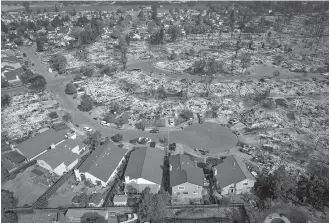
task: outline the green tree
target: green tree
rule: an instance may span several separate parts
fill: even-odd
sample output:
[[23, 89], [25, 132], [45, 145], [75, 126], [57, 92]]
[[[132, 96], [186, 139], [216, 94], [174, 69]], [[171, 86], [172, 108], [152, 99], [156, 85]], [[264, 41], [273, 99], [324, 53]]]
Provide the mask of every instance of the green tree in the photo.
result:
[[29, 83], [31, 83], [30, 87], [28, 87], [32, 90], [37, 91], [41, 91], [45, 90], [45, 89], [47, 82], [45, 78], [43, 78], [45, 77], [39, 74], [36, 74], [30, 78], [29, 79]]
[[117, 134], [113, 136], [112, 135], [111, 140], [114, 142], [118, 142], [122, 141], [123, 138], [122, 134]]
[[36, 41], [37, 50], [38, 52], [42, 52], [44, 49], [44, 42], [39, 38], [37, 38]]
[[62, 119], [67, 122], [72, 122], [73, 120], [72, 115], [70, 113], [66, 112], [63, 116]]
[[87, 134], [87, 138], [84, 141], [84, 143], [90, 147], [91, 149], [95, 149], [100, 145], [102, 137], [101, 133], [98, 131], [94, 131], [96, 132], [90, 133]]
[[139, 122], [135, 124], [136, 129], [138, 129], [144, 131], [145, 129], [145, 124], [143, 122]]
[[115, 125], [117, 125], [117, 127], [121, 128], [123, 126], [124, 122], [123, 118], [121, 117], [117, 118], [115, 121]]
[[182, 32], [181, 28], [175, 25], [176, 26], [171, 26], [168, 31], [168, 32], [171, 36], [172, 41], [175, 42], [177, 39], [182, 33]]
[[60, 74], [64, 72], [66, 68], [67, 62], [67, 60], [65, 56], [61, 54], [55, 54], [57, 55], [53, 55], [50, 59], [50, 66], [55, 70], [59, 72]]
[[47, 9], [45, 7], [43, 10], [43, 13], [47, 13]]
[[5, 23], [2, 21], [1, 22], [1, 31], [6, 32], [4, 33], [8, 33], [8, 29], [9, 30]]
[[57, 6], [55, 6], [54, 12], [59, 12], [59, 10]]
[[157, 10], [158, 6], [157, 3], [155, 3], [151, 6], [152, 12], [152, 20], [156, 20], [157, 18]]
[[242, 71], [242, 72], [246, 69], [251, 65], [251, 55], [248, 53], [243, 53], [240, 57], [241, 65], [243, 70]]
[[24, 7], [26, 12], [29, 13], [33, 10], [30, 9], [30, 5], [29, 2], [23, 2], [22, 4]]
[[81, 217], [81, 223], [104, 223], [109, 222], [104, 218], [106, 217], [102, 216], [96, 212], [90, 212], [83, 214]]
[[4, 108], [8, 106], [9, 106], [11, 100], [9, 95], [7, 94], [2, 94], [1, 97], [1, 104], [2, 108]]
[[85, 94], [85, 95], [82, 96], [80, 106], [79, 104], [78, 109], [80, 109], [82, 111], [88, 112], [93, 109], [93, 107], [94, 103], [92, 98], [91, 97], [91, 96]]
[[1, 214], [2, 214], [1, 218], [1, 222], [8, 223], [17, 223], [18, 221], [18, 217], [16, 213], [14, 212], [4, 212], [4, 209], [9, 209], [16, 208], [16, 207], [18, 203], [18, 199], [14, 197], [14, 193], [7, 190], [3, 190], [2, 188], [1, 193]]
[[77, 89], [75, 85], [73, 83], [69, 83], [66, 85], [65, 92], [65, 93], [69, 95], [73, 95], [73, 94], [77, 93]]
[[158, 194], [154, 194], [150, 193], [150, 188], [146, 187], [142, 192], [141, 196], [141, 200], [138, 205], [138, 208], [137, 212], [141, 222], [160, 219], [164, 218], [166, 215], [166, 205], [168, 204], [170, 197], [168, 193], [163, 191], [162, 192]]

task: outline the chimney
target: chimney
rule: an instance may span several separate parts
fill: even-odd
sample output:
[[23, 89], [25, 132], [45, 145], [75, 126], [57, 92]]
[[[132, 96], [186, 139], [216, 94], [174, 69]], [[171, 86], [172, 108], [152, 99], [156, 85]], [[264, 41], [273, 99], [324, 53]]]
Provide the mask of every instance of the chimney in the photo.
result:
[[170, 163], [170, 167], [169, 170], [172, 171], [172, 165]]
[[233, 164], [234, 168], [236, 166], [236, 162], [234, 160]]
[[55, 147], [55, 144], [51, 144], [50, 147], [52, 149], [56, 148]]

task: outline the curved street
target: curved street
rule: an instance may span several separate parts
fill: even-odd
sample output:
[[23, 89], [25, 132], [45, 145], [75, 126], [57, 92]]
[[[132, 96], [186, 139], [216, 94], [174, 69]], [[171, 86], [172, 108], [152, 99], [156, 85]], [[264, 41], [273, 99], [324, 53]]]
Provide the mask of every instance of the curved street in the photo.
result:
[[[198, 132], [192, 131], [179, 130], [174, 127], [172, 129], [168, 128], [164, 128], [158, 133], [150, 133], [146, 131], [142, 131], [135, 129], [129, 129], [121, 130], [114, 128], [106, 127], [100, 124], [100, 120], [94, 120], [88, 113], [80, 111], [77, 107], [77, 103], [72, 96], [66, 95], [64, 91], [66, 83], [72, 80], [72, 77], [65, 77], [59, 76], [55, 77], [54, 74], [48, 72], [46, 65], [41, 63], [40, 58], [35, 54], [35, 47], [26, 47], [22, 48], [22, 52], [25, 52], [30, 59], [34, 64], [34, 71], [43, 75], [47, 81], [47, 89], [58, 102], [62, 110], [72, 113], [73, 119], [73, 123], [80, 128], [86, 126], [90, 127], [94, 130], [98, 130], [106, 137], [110, 137], [118, 133], [123, 134], [123, 141], [128, 141], [135, 138], [142, 137], [147, 137], [152, 139], [152, 141], [158, 141], [159, 138], [168, 137], [169, 141], [183, 144], [188, 146], [193, 149], [210, 149], [218, 146], [218, 142], [212, 140], [208, 133], [206, 134]], [[177, 76], [169, 71], [166, 71], [155, 67], [153, 59], [146, 61], [131, 61], [127, 67], [129, 69], [138, 68], [151, 73], [154, 75], [159, 75], [164, 72], [168, 78], [177, 78]], [[199, 80], [201, 79], [197, 76], [184, 73], [184, 74], [179, 75], [179, 78], [185, 78]], [[216, 81], [227, 80], [227, 77], [217, 77]], [[219, 151], [219, 153], [230, 149], [228, 144], [223, 151]], [[240, 79], [246, 79], [246, 77], [241, 77], [234, 77]], [[8, 89], [8, 91], [15, 91], [15, 89]]]

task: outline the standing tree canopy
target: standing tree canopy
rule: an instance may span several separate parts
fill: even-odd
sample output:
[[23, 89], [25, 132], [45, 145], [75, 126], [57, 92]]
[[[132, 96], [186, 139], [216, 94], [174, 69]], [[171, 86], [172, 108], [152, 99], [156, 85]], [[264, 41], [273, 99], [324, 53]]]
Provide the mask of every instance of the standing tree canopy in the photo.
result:
[[160, 219], [164, 218], [166, 215], [166, 206], [168, 203], [170, 199], [170, 195], [166, 192], [160, 191], [162, 192], [158, 194], [154, 194], [150, 193], [150, 188], [146, 187], [143, 191], [141, 195], [141, 200], [138, 205], [138, 215], [139, 217], [141, 222]]
[[118, 142], [122, 141], [123, 138], [122, 134], [117, 134], [113, 136], [112, 135], [111, 140], [114, 142]]
[[2, 108], [3, 108], [7, 107], [10, 103], [10, 96], [6, 94], [2, 94], [1, 97], [1, 104]]
[[91, 96], [85, 94], [85, 95], [82, 96], [80, 106], [79, 104], [78, 109], [80, 109], [82, 111], [88, 112], [93, 109], [93, 105], [94, 103], [92, 98], [91, 97]]
[[84, 141], [85, 144], [89, 146], [91, 147], [89, 148], [95, 149], [100, 145], [102, 137], [101, 133], [98, 131], [93, 132], [95, 133], [88, 133], [87, 137]]
[[15, 198], [13, 192], [7, 191], [9, 190], [3, 190], [2, 188], [1, 193], [1, 222], [8, 223], [17, 223], [18, 221], [18, 217], [16, 213], [14, 212], [4, 212], [4, 209], [7, 209], [16, 208], [16, 207], [18, 203], [18, 199]]
[[57, 71], [61, 74], [62, 73], [65, 71], [67, 63], [67, 61], [66, 57], [61, 54], [55, 54], [57, 55], [53, 55], [50, 59], [50, 65], [52, 68], [53, 69]]
[[106, 217], [102, 216], [95, 212], [90, 212], [83, 214], [81, 217], [81, 223], [104, 223], [109, 222], [104, 218]]
[[45, 89], [47, 83], [45, 78], [43, 78], [45, 77], [39, 74], [34, 74], [34, 76], [33, 76], [28, 80], [31, 85], [29, 88], [36, 91], [41, 91]]
[[69, 83], [66, 85], [65, 92], [67, 94], [72, 95], [76, 93], [77, 93], [77, 89], [75, 85], [73, 83]]

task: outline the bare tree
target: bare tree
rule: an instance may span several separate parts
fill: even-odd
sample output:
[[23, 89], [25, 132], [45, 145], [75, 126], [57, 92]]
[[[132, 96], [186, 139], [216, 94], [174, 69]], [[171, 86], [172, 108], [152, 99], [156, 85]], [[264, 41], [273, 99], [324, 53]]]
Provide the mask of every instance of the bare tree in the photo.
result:
[[242, 67], [242, 73], [244, 73], [245, 69], [247, 69], [251, 64], [251, 55], [248, 53], [243, 53], [240, 57], [240, 59]]

